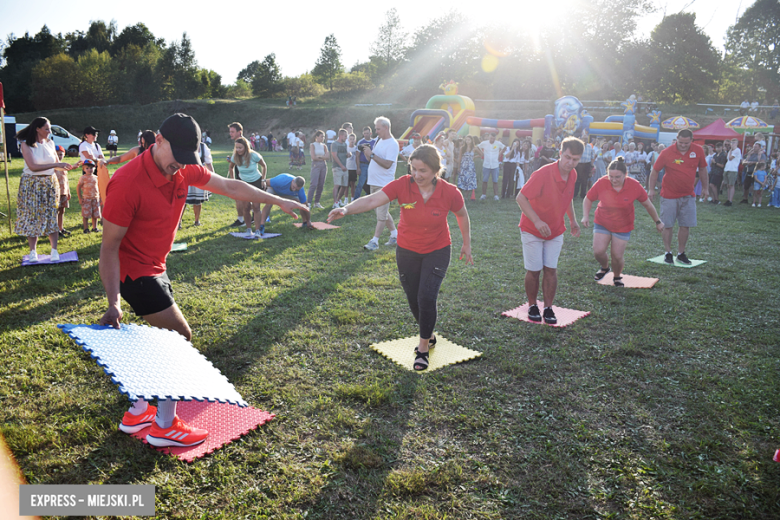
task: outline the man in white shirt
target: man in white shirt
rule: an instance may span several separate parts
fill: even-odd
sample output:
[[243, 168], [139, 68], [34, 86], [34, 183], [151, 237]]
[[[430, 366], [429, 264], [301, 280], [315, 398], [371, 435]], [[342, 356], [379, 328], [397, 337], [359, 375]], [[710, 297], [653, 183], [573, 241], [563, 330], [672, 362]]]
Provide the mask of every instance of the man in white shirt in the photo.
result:
[[407, 162], [409, 158], [416, 148], [418, 148], [422, 143], [422, 139], [419, 133], [416, 132], [411, 135], [411, 139], [406, 147], [403, 148], [400, 153]]
[[333, 129], [329, 129], [325, 132], [326, 134], [326, 141], [327, 147], [329, 151], [331, 150], [331, 146], [335, 141], [337, 138], [337, 134]]
[[482, 194], [479, 200], [485, 200], [488, 182], [488, 178], [492, 177], [493, 182], [494, 200], [499, 201], [498, 189], [499, 169], [499, 156], [501, 152], [506, 146], [500, 141], [496, 141], [496, 135], [491, 133], [489, 139], [482, 142], [477, 146], [482, 150], [483, 156], [483, 171]]
[[732, 139], [730, 143], [726, 141], [724, 144], [726, 149], [727, 161], [724, 170], [724, 179], [728, 186], [728, 194], [727, 201], [723, 206], [732, 206], [733, 197], [735, 192], [735, 185], [739, 177], [738, 171], [742, 156], [738, 139]]
[[[399, 144], [393, 137], [391, 133], [391, 122], [385, 117], [377, 117], [374, 122], [377, 136], [377, 140], [373, 148], [364, 147], [363, 151], [365, 158], [369, 160], [367, 181], [372, 194], [380, 190], [386, 185], [395, 179], [395, 174], [399, 152]], [[377, 222], [374, 236], [364, 248], [372, 251], [378, 249], [378, 241], [385, 226], [390, 232], [390, 238], [385, 245], [392, 246], [397, 245], [397, 231], [392, 218], [389, 213], [389, 203], [376, 208]]]

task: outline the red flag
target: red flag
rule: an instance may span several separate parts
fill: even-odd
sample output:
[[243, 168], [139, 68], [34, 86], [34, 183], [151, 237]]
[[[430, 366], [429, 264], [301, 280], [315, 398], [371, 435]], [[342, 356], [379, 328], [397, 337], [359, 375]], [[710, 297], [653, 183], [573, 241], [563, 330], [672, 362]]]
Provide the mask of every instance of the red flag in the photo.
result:
[[4, 109], [5, 107], [4, 103], [3, 88], [2, 83], [0, 83], [0, 108]]

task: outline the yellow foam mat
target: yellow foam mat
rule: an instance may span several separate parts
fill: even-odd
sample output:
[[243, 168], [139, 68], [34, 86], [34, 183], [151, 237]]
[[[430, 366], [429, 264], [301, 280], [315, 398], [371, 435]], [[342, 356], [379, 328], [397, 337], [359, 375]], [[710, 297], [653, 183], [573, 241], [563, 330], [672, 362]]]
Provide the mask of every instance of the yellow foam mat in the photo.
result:
[[[436, 336], [437, 342], [436, 346], [430, 350], [429, 361], [429, 367], [425, 370], [419, 372], [431, 372], [451, 364], [455, 364], [474, 359], [483, 354], [477, 351], [468, 349], [456, 344], [437, 334]], [[415, 349], [420, 342], [417, 336], [393, 340], [370, 345], [370, 348], [408, 370], [414, 371]]]

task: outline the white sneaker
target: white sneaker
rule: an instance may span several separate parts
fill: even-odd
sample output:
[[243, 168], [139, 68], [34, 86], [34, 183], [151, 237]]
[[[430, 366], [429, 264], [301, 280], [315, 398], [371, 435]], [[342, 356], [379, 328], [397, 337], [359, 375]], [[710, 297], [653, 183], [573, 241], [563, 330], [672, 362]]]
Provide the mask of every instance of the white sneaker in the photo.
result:
[[245, 231], [244, 237], [249, 238], [254, 238], [255, 235], [253, 230], [251, 228], [247, 228], [246, 233]]
[[324, 207], [319, 203], [315, 203], [313, 206], [313, 208], [318, 209], [324, 209]]
[[713, 200], [711, 196], [707, 198], [707, 201], [710, 202]]
[[486, 195], [485, 194], [481, 195], [481, 196], [479, 200], [484, 200], [486, 199]]
[[56, 249], [52, 249], [50, 255], [50, 260], [53, 262], [57, 262], [60, 260], [60, 256], [57, 250]]
[[378, 242], [371, 240], [370, 242], [365, 245], [364, 246], [365, 249], [371, 251], [377, 250], [379, 246], [378, 247]]
[[498, 195], [494, 195], [494, 201], [499, 201], [500, 199]]
[[760, 208], [762, 206], [760, 203], [756, 206]]
[[337, 202], [333, 204], [332, 209], [337, 209], [341, 207], [340, 203], [338, 202]]
[[388, 241], [383, 245], [388, 246], [396, 246], [397, 244], [397, 239], [394, 237], [390, 237]]
[[754, 203], [753, 202], [752, 207], [756, 207], [756, 204]]
[[29, 253], [28, 257], [28, 261], [31, 262], [37, 262], [38, 260], [38, 258], [37, 251], [33, 250]]
[[254, 236], [258, 238], [262, 238], [263, 234], [260, 229], [259, 229], [254, 232]]

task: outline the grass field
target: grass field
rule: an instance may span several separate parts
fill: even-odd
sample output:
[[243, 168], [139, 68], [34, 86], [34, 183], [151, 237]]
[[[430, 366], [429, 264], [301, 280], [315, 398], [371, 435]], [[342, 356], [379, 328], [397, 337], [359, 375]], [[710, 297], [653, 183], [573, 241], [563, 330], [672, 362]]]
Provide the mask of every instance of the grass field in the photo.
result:
[[[70, 174], [74, 200], [65, 217], [74, 236], [61, 241], [60, 252], [78, 251], [80, 263], [21, 268], [26, 240], [8, 236], [6, 220], [0, 244], [0, 396], [0, 429], [30, 484], [156, 484], [159, 518], [404, 519], [743, 519], [780, 518], [780, 465], [770, 459], [780, 445], [778, 356], [780, 332], [780, 260], [778, 253], [780, 209], [701, 205], [687, 254], [708, 263], [693, 269], [672, 268], [644, 261], [663, 252], [660, 237], [638, 205], [638, 224], [626, 254], [626, 273], [661, 278], [653, 290], [616, 289], [595, 284], [590, 228], [578, 240], [567, 234], [559, 268], [558, 306], [591, 311], [591, 315], [562, 330], [502, 318], [501, 312], [524, 303], [519, 211], [514, 201], [467, 202], [472, 224], [475, 267], [454, 259], [440, 293], [438, 332], [457, 343], [482, 352], [482, 358], [427, 374], [406, 372], [368, 348], [369, 344], [417, 333], [399, 283], [392, 248], [363, 251], [376, 223], [372, 213], [340, 219], [341, 230], [301, 233], [287, 216], [275, 211], [269, 229], [283, 236], [258, 243], [227, 236], [235, 214], [233, 202], [218, 196], [203, 206], [202, 227], [194, 227], [190, 209], [176, 240], [188, 243], [188, 251], [169, 256], [168, 269], [178, 303], [193, 328], [193, 345], [221, 370], [250, 404], [277, 414], [277, 420], [191, 465], [160, 454], [115, 429], [128, 402], [91, 358], [55, 327], [60, 323], [95, 323], [107, 307], [98, 272], [100, 235], [82, 235], [75, 189], [78, 175]], [[269, 154], [270, 176], [287, 170], [285, 154]], [[216, 149], [217, 171], [225, 174], [227, 149]], [[10, 173], [14, 198], [22, 164], [17, 159]], [[452, 215], [453, 251], [458, 251], [462, 240]], [[125, 322], [141, 322], [125, 308]], [[45, 238], [38, 253], [50, 252]]]

